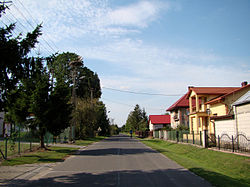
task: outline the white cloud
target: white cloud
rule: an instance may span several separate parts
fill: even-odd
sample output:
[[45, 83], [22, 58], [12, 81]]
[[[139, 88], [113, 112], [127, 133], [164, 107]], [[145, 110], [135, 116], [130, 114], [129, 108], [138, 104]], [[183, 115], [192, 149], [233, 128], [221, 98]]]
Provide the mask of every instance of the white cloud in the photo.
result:
[[116, 25], [129, 26], [142, 27], [146, 27], [148, 23], [155, 19], [157, 14], [158, 14], [160, 7], [158, 6], [159, 4], [148, 1], [141, 1], [137, 3], [126, 7], [122, 7], [111, 11], [108, 13], [107, 17], [110, 21], [109, 20], [109, 24]]
[[83, 0], [85, 1], [73, 0], [69, 1], [65, 0], [48, 0], [38, 1], [28, 0], [20, 2], [20, 0], [13, 0], [14, 6], [10, 6], [10, 10], [18, 20], [18, 24], [22, 23], [30, 28], [30, 23], [34, 26], [38, 23], [43, 22], [43, 32], [48, 34], [49, 36], [54, 42], [71, 38], [89, 37], [91, 34], [100, 36], [107, 35], [111, 37], [132, 33], [139, 33], [141, 28], [146, 27], [153, 21], [155, 20], [163, 8], [167, 9], [169, 8], [158, 1], [139, 1], [136, 3], [118, 7], [112, 9], [109, 5], [109, 1], [101, 0]]
[[[142, 41], [127, 39], [116, 42], [107, 44], [102, 46], [90, 48], [84, 48], [79, 51], [88, 59], [96, 59], [119, 66], [124, 69], [124, 75], [106, 76], [101, 77], [103, 86], [119, 88], [127, 88], [133, 90], [149, 90], [164, 93], [176, 93], [185, 92], [188, 85], [213, 86], [225, 86], [234, 84], [235, 86], [240, 85], [241, 80], [249, 78], [247, 68], [243, 69], [234, 61], [238, 59], [231, 59], [228, 57], [219, 56], [213, 53], [195, 50], [185, 49], [176, 49], [168, 47], [164, 48], [160, 48], [153, 46], [144, 44]], [[134, 77], [130, 77], [132, 73]]]

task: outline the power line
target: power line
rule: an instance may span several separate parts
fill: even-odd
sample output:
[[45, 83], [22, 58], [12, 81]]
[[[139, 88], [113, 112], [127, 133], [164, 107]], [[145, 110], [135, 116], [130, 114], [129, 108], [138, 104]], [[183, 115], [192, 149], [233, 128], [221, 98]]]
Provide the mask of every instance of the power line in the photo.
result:
[[[38, 25], [34, 18], [30, 12], [23, 4], [21, 1], [17, 0], [19, 3], [20, 5], [21, 3], [21, 5], [31, 18], [36, 25]], [[58, 48], [54, 42], [52, 42], [54, 41], [50, 39], [50, 41], [54, 46], [54, 47], [58, 49]], [[47, 34], [45, 33], [44, 33], [45, 35]], [[47, 37], [49, 38], [48, 35]]]
[[115, 89], [114, 88], [102, 87], [104, 89], [110, 90], [114, 91], [127, 93], [134, 94], [146, 95], [155, 96], [183, 96], [183, 94], [168, 94], [154, 93], [139, 92], [125, 90]]
[[[108, 99], [104, 98], [101, 99], [117, 104], [126, 106], [134, 108], [135, 106], [123, 103]], [[161, 111], [166, 109], [155, 108], [147, 107], [143, 107], [151, 110], [154, 110]]]
[[[24, 19], [33, 30], [35, 28], [32, 24], [26, 17], [18, 8], [14, 3], [13, 5], [14, 7], [18, 12]], [[51, 53], [56, 53], [57, 52], [48, 42], [48, 41], [41, 36], [41, 38], [46, 44], [53, 52]], [[18, 21], [17, 17], [16, 20]]]

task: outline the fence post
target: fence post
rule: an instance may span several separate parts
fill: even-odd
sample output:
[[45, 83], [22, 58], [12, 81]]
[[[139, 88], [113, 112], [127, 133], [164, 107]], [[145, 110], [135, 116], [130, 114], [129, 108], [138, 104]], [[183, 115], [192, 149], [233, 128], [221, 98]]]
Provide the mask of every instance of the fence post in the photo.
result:
[[195, 144], [194, 139], [194, 131], [192, 131], [193, 143], [194, 144]]
[[208, 147], [208, 136], [207, 132], [209, 131], [205, 130], [203, 132], [203, 137], [202, 135], [203, 139], [202, 143], [203, 141], [203, 147], [206, 148]]
[[5, 137], [5, 159], [7, 159], [7, 145], [8, 139], [9, 138]]
[[20, 129], [21, 131], [20, 127], [20, 123], [19, 125], [19, 132], [18, 136], [19, 134], [18, 147], [18, 154], [20, 155], [21, 150], [20, 149], [20, 140], [21, 142], [20, 137]]
[[234, 152], [234, 139], [232, 134], [232, 152]]
[[178, 143], [179, 141], [179, 131], [176, 131], [176, 137]]
[[218, 148], [220, 151], [220, 138], [218, 134]]
[[200, 145], [202, 145], [202, 131], [200, 131]]
[[188, 144], [188, 135], [188, 134], [186, 134], [186, 138], [187, 138], [186, 140]]

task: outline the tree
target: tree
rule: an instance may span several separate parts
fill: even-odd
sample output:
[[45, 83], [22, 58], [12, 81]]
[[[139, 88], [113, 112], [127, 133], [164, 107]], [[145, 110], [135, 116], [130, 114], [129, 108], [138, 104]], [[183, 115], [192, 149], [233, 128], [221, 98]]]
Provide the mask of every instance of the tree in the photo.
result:
[[[77, 68], [76, 83], [76, 93], [77, 97], [86, 99], [91, 98], [91, 91], [92, 93], [93, 98], [99, 98], [101, 97], [101, 93], [100, 82], [98, 75], [86, 67], [81, 66]], [[66, 52], [68, 53], [64, 53], [57, 55], [56, 55], [54, 59], [49, 61], [48, 65], [51, 73], [52, 71], [54, 76], [54, 77], [58, 78], [59, 77], [66, 83], [68, 83], [73, 86], [72, 74], [72, 70], [69, 64], [70, 62], [75, 61], [78, 57], [78, 55], [74, 53]]]
[[[1, 95], [0, 104], [0, 110], [6, 107], [8, 93], [15, 89], [17, 85], [23, 77], [24, 66], [29, 60], [28, 54], [38, 41], [37, 39], [41, 34], [41, 25], [39, 25], [31, 32], [27, 33], [23, 39], [20, 34], [14, 38], [13, 33], [15, 28], [15, 24], [10, 24], [0, 29], [0, 86], [0, 91]], [[4, 12], [7, 7], [4, 4], [0, 4], [0, 17]]]
[[125, 127], [126, 131], [133, 130], [133, 131], [137, 131], [141, 130], [144, 131], [148, 129], [148, 118], [144, 109], [142, 111], [139, 105], [137, 104], [134, 109], [133, 112], [132, 110], [128, 116]]
[[[95, 132], [98, 132], [98, 135], [109, 135], [110, 133], [109, 121], [106, 114], [106, 108], [104, 104], [96, 99], [94, 101], [90, 102], [90, 100], [82, 99], [78, 99], [77, 102], [77, 106], [75, 116], [77, 122], [76, 131], [76, 136], [81, 139], [85, 139], [87, 137], [93, 137], [95, 136]], [[98, 131], [99, 127], [101, 131], [99, 133]]]

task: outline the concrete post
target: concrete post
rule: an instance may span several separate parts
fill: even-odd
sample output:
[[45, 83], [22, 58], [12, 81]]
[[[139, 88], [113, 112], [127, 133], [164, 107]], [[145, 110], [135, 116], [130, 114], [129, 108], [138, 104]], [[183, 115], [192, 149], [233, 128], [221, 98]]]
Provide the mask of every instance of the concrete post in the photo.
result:
[[205, 149], [206, 148], [208, 143], [207, 140], [207, 130], [203, 130], [202, 137], [202, 145]]

